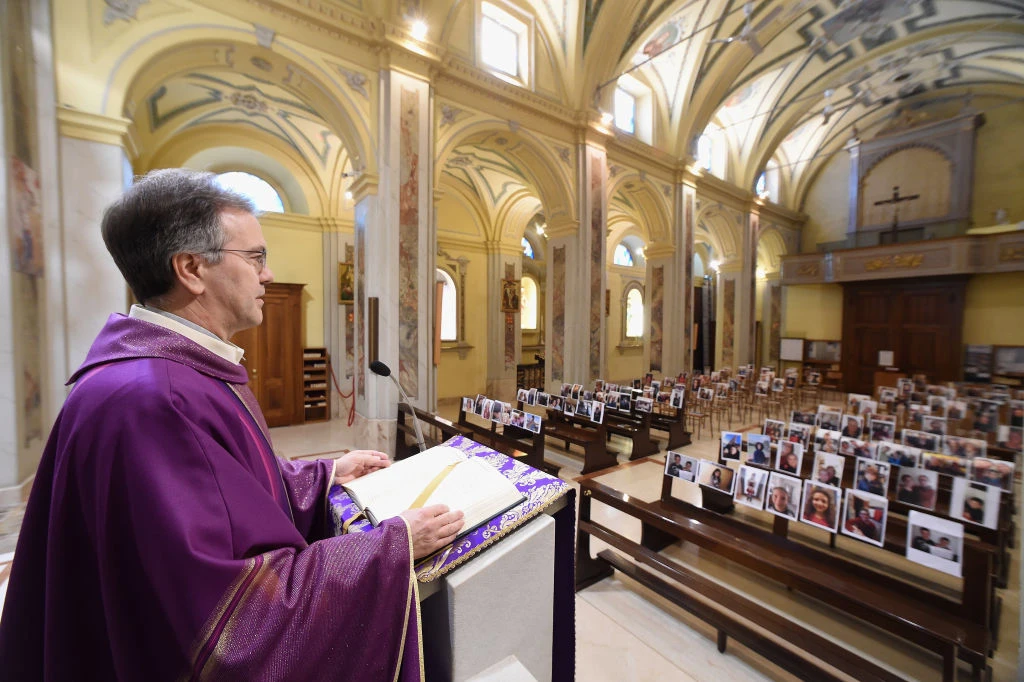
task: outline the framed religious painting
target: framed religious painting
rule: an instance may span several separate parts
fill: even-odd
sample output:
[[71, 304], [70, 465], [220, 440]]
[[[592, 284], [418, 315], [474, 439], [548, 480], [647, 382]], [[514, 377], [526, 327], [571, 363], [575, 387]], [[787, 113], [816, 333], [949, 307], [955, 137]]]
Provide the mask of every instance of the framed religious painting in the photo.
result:
[[353, 263], [339, 263], [338, 272], [338, 288], [339, 304], [351, 304], [354, 302]]
[[502, 279], [501, 312], [510, 313], [515, 313], [520, 311], [520, 281], [512, 279]]

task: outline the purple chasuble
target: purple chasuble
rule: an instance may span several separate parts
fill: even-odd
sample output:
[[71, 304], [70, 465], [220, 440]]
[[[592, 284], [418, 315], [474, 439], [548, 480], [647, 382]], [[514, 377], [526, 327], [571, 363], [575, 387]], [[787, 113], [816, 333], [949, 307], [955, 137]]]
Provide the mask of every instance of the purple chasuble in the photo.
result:
[[324, 538], [327, 527], [326, 493], [333, 470], [331, 461], [285, 462], [274, 457], [263, 418], [247, 384], [247, 371], [171, 330], [120, 315], [111, 316], [72, 382], [77, 382], [57, 419], [39, 465], [18, 542], [0, 627], [0, 672], [9, 680], [386, 680], [421, 681], [422, 667], [419, 615], [408, 529], [401, 519], [389, 520], [370, 533]]

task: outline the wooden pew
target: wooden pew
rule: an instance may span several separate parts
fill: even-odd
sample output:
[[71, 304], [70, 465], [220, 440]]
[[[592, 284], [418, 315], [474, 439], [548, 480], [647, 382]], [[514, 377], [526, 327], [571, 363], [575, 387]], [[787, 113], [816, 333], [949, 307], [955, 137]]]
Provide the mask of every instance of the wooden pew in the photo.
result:
[[543, 431], [536, 434], [527, 430], [515, 427], [501, 425], [489, 420], [487, 425], [472, 422], [464, 409], [460, 407], [457, 427], [467, 431], [468, 435], [471, 439], [557, 477], [558, 467], [545, 461], [544, 456], [544, 440]]
[[[619, 435], [630, 439], [632, 445], [631, 450], [630, 461], [659, 453], [659, 447], [651, 438], [651, 429], [652, 417], [651, 413], [639, 412], [634, 409], [627, 413], [614, 410], [605, 410], [604, 421], [609, 441], [612, 434]], [[581, 424], [586, 426], [585, 419]]]
[[[965, 540], [963, 552], [964, 592], [958, 602], [827, 552], [818, 550], [735, 519], [673, 499], [645, 502], [590, 479], [581, 482], [581, 506], [577, 558], [578, 589], [591, 583], [610, 570], [603, 561], [589, 558], [589, 534], [652, 566], [652, 553], [677, 539], [692, 543], [736, 563], [941, 656], [944, 680], [953, 681], [958, 658], [969, 662], [977, 680], [987, 671], [987, 657], [991, 648], [990, 612], [992, 549], [984, 544]], [[642, 521], [644, 535], [639, 545], [590, 520], [590, 500], [597, 500]], [[767, 629], [763, 614], [735, 600], [733, 614]], [[866, 661], [850, 661], [847, 672], [856, 671], [855, 677], [881, 679]], [[826, 653], [819, 640], [801, 637], [792, 641], [819, 658]], [[699, 591], [704, 586], [690, 582], [683, 572], [671, 576], [687, 588]], [[737, 633], [719, 628], [720, 649], [727, 635]], [[756, 631], [741, 633], [744, 638], [756, 638]], [[685, 597], [683, 591], [670, 585], [681, 597]], [[776, 524], [789, 522], [779, 517]]]
[[667, 451], [686, 446], [691, 443], [690, 433], [686, 430], [685, 415], [685, 409], [675, 408], [665, 404], [655, 404], [651, 419], [650, 428], [654, 430], [665, 431], [668, 435]]
[[565, 445], [565, 449], [569, 452], [570, 444], [576, 444], [584, 450], [584, 464], [581, 474], [588, 474], [606, 468], [617, 465], [617, 460], [614, 454], [608, 451], [606, 444], [607, 436], [604, 424], [594, 425], [598, 428], [590, 429], [575, 425], [569, 417], [560, 411], [548, 409], [546, 414], [548, 418], [543, 421], [542, 432], [544, 436], [563, 441]]
[[[469, 431], [440, 416], [415, 408], [415, 413], [421, 423], [425, 443], [427, 447], [431, 447], [457, 435], [471, 436]], [[403, 403], [399, 403], [397, 418], [396, 461], [406, 458], [418, 452], [415, 428], [408, 416], [408, 407]]]

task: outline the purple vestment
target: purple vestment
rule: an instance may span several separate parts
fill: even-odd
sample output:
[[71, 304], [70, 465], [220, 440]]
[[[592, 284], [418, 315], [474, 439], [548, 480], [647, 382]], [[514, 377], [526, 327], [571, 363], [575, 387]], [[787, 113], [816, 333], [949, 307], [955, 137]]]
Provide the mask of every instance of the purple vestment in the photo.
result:
[[263, 418], [247, 384], [247, 371], [172, 331], [121, 315], [113, 315], [97, 338], [49, 437], [33, 486], [16, 552], [0, 629], [0, 671], [8, 680], [161, 680], [165, 679], [310, 680], [387, 680], [420, 681], [422, 665], [418, 607], [409, 534], [402, 519], [391, 519], [370, 533], [323, 539], [328, 525], [325, 499], [333, 469], [331, 461], [283, 462], [273, 455]]

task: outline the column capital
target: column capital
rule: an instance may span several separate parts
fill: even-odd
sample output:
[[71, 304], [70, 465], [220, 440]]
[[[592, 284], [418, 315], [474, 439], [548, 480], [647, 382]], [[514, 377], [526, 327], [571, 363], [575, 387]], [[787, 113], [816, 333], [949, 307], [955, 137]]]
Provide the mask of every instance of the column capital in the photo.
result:
[[765, 281], [771, 283], [777, 283], [781, 281], [781, 270], [773, 272], [767, 272], [764, 277]]
[[644, 250], [645, 257], [648, 262], [653, 260], [672, 257], [676, 252], [676, 248], [671, 244], [663, 242], [659, 243], [650, 243]]
[[724, 275], [740, 274], [743, 269], [743, 260], [735, 259], [720, 264], [718, 268], [718, 273]]
[[127, 148], [127, 138], [132, 121], [128, 119], [119, 117], [110, 117], [83, 111], [60, 105], [57, 109], [58, 130], [60, 135], [67, 137]]
[[579, 221], [570, 217], [565, 217], [557, 220], [548, 220], [545, 228], [545, 232], [549, 239], [565, 237], [570, 237], [576, 234], [579, 227]]
[[352, 182], [349, 189], [352, 193], [354, 202], [358, 203], [368, 196], [377, 194], [379, 185], [379, 178], [376, 174], [363, 172]]

